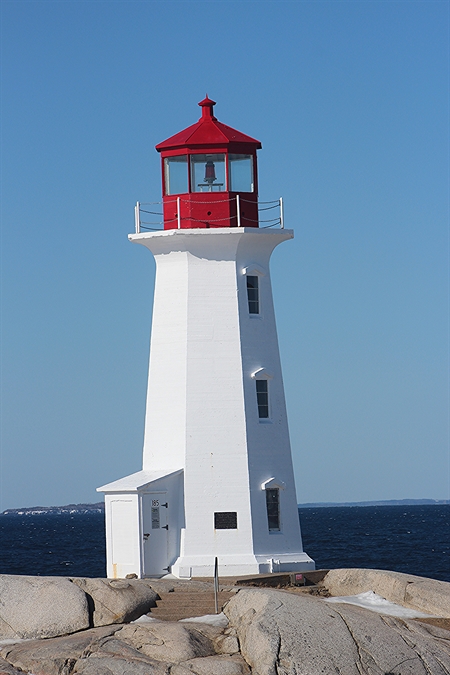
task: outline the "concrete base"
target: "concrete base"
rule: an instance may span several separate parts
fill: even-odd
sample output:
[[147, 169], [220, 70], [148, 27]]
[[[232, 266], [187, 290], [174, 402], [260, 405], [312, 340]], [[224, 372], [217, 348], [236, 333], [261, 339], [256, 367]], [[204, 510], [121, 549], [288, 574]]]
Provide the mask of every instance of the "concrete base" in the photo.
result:
[[[219, 577], [230, 577], [260, 574], [269, 574], [277, 572], [297, 572], [315, 570], [315, 563], [304, 551], [294, 554], [285, 554], [274, 556], [253, 555], [243, 556], [235, 555], [223, 556], [219, 557]], [[210, 556], [182, 556], [171, 567], [171, 574], [177, 578], [208, 577], [214, 577], [214, 558]]]

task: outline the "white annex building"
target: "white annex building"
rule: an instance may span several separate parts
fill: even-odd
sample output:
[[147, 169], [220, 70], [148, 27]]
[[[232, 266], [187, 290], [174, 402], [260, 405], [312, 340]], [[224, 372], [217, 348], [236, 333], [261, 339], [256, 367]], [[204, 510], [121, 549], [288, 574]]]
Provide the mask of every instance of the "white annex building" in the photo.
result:
[[136, 233], [128, 236], [131, 242], [147, 247], [155, 257], [157, 268], [155, 287], [142, 470], [97, 489], [106, 495], [107, 577], [122, 577], [134, 573], [140, 578], [171, 574], [184, 578], [213, 575], [215, 556], [219, 562], [219, 575], [226, 576], [314, 569], [314, 561], [303, 552], [269, 270], [270, 255], [276, 246], [294, 235], [283, 227], [281, 202], [258, 205], [256, 152], [261, 143], [217, 121], [213, 113], [214, 102], [207, 97], [201, 103], [201, 120], [157, 146], [162, 158], [164, 229], [152, 232], [140, 219], [156, 207], [136, 205]]

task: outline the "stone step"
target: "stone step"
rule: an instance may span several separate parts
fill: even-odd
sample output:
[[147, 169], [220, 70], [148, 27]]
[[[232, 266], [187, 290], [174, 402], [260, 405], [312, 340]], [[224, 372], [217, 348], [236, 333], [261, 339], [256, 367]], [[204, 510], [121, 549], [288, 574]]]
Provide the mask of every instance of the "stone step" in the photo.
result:
[[[189, 592], [179, 591], [175, 592], [159, 593], [160, 598], [157, 602], [157, 606], [151, 609], [149, 615], [154, 618], [167, 621], [176, 621], [182, 619], [216, 613], [215, 612], [214, 592]], [[229, 592], [221, 591], [218, 595], [218, 609], [221, 613], [223, 607], [234, 594]]]
[[[160, 602], [177, 604], [181, 603], [185, 604], [202, 602], [207, 603], [214, 602], [214, 594], [212, 593], [159, 593], [160, 598]], [[224, 598], [232, 597], [228, 593], [225, 595], [219, 592], [218, 597]]]

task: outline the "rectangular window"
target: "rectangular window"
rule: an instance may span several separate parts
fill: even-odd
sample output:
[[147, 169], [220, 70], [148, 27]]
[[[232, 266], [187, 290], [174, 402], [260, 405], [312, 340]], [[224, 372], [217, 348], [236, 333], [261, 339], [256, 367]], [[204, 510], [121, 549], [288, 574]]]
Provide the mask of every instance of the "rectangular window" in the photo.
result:
[[271, 488], [265, 490], [266, 494], [266, 505], [267, 509], [268, 525], [269, 531], [280, 531], [280, 518], [279, 495], [279, 488]]
[[226, 190], [225, 169], [225, 154], [199, 154], [190, 156], [191, 168], [191, 192], [221, 192]]
[[230, 191], [237, 192], [254, 192], [253, 166], [253, 157], [250, 155], [241, 155], [229, 154]]
[[170, 195], [186, 193], [188, 192], [188, 178], [187, 155], [179, 156], [164, 158], [165, 195]]
[[214, 529], [237, 529], [237, 512], [215, 512], [214, 515]]
[[269, 416], [268, 388], [268, 380], [256, 380], [256, 390], [258, 410], [258, 414], [260, 419], [267, 419]]
[[252, 314], [259, 314], [259, 280], [258, 276], [247, 275], [247, 290], [249, 313]]

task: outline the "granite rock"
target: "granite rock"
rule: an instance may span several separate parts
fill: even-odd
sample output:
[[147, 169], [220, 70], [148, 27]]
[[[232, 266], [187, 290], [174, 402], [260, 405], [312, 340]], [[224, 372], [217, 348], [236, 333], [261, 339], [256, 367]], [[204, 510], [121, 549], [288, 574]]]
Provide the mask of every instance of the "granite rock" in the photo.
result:
[[119, 628], [115, 626], [111, 627], [95, 628], [67, 636], [43, 640], [31, 640], [4, 646], [0, 649], [1, 656], [14, 667], [26, 672], [31, 672], [35, 675], [70, 675], [77, 661], [84, 655], [91, 653], [106, 638]]
[[192, 659], [174, 666], [170, 671], [170, 675], [246, 675], [250, 673], [250, 669], [242, 657], [237, 656], [212, 656]]
[[93, 627], [127, 622], [136, 619], [146, 613], [155, 606], [158, 595], [150, 586], [139, 581], [133, 580], [90, 578], [75, 578], [71, 580], [90, 598]]
[[390, 601], [418, 611], [445, 617], [450, 617], [450, 583], [406, 574], [382, 570], [364, 569], [338, 569], [330, 570], [323, 579], [322, 584], [332, 596], [343, 596], [354, 595], [371, 590]]
[[450, 647], [448, 631], [416, 622], [387, 617], [355, 606], [340, 604], [329, 605], [322, 599], [266, 589], [242, 590], [226, 605], [225, 611], [232, 625], [236, 627], [244, 659], [258, 675], [320, 675], [333, 673], [383, 675], [390, 673], [397, 675], [447, 675], [450, 671]]
[[85, 675], [169, 675], [169, 664], [150, 658], [131, 645], [113, 635], [106, 638], [93, 645], [91, 649], [85, 652], [74, 666], [73, 673], [79, 673]]
[[141, 653], [156, 660], [168, 663], [177, 663], [198, 657], [214, 655], [215, 651], [212, 641], [192, 624], [188, 625], [175, 622], [153, 622], [155, 623], [135, 624], [125, 626], [116, 634], [117, 638], [130, 644]]
[[222, 654], [226, 654], [231, 655], [239, 653], [239, 643], [237, 637], [232, 635], [220, 635], [215, 639], [214, 644], [217, 653]]
[[23, 675], [23, 671], [20, 671], [16, 669], [12, 666], [6, 661], [0, 657], [0, 675]]
[[87, 597], [80, 588], [67, 579], [59, 577], [38, 577], [11, 575], [0, 575], [0, 639], [17, 637], [29, 639], [38, 638], [49, 638], [82, 630], [89, 628], [90, 621]]
[[169, 675], [169, 666], [160, 662], [156, 662], [152, 663], [126, 659], [119, 657], [99, 657], [94, 656], [77, 662], [73, 675], [77, 674], [81, 675]]

